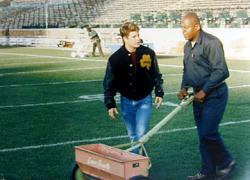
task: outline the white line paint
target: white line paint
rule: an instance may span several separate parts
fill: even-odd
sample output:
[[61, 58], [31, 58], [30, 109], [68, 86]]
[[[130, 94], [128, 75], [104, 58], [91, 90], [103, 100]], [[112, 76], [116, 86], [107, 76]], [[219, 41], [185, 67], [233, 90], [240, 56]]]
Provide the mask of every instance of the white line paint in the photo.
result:
[[1, 68], [0, 66], [1, 69], [12, 66], [21, 66], [19, 65], [24, 66], [33, 65], [48, 64], [57, 64], [64, 63], [62, 64], [70, 63], [81, 62], [84, 60], [77, 60], [73, 61], [58, 61], [42, 62], [35, 62], [29, 63], [25, 62], [21, 63], [15, 63], [1, 64]]
[[[159, 66], [164, 67], [180, 68], [184, 68], [183, 67], [182, 65], [171, 65], [163, 64], [159, 64]], [[245, 73], [250, 73], [250, 70], [240, 70], [234, 69], [230, 69], [228, 70], [232, 72]]]
[[[90, 143], [102, 141], [106, 141], [118, 139], [128, 138], [128, 136], [126, 135], [123, 135], [119, 136], [107, 137], [88, 139], [78, 140], [62, 142], [55, 143], [51, 144], [35, 145], [31, 146], [27, 146], [12, 148], [1, 149], [0, 152], [1, 153], [6, 153], [19, 151], [26, 150], [34, 149], [49, 148], [53, 147], [62, 146], [73, 144], [84, 143]], [[170, 133], [187, 131], [194, 130], [196, 129], [195, 125], [194, 127], [181, 128], [177, 128], [168, 130], [162, 131], [157, 132], [156, 134], [166, 134]], [[221, 125], [219, 126], [228, 126], [240, 124], [249, 123], [250, 121], [250, 120], [243, 120], [239, 121], [231, 121], [219, 124]]]
[[[70, 57], [54, 56], [44, 55], [32, 54], [16, 53], [0, 53], [0, 54], [7, 55], [24, 56], [30, 57], [43, 58], [47, 58], [60, 59], [77, 60], [81, 60], [93, 62], [93, 61], [98, 62], [108, 62], [105, 60], [92, 59], [84, 58], [74, 58]], [[165, 67], [182, 68], [184, 67], [181, 65], [171, 65], [163, 64], [159, 64], [159, 66]], [[250, 73], [250, 70], [239, 70], [229, 69], [230, 71], [235, 72], [246, 73]]]
[[241, 88], [245, 88], [250, 87], [250, 85], [239, 85], [235, 86], [231, 86], [229, 87], [230, 89]]
[[[88, 102], [99, 101], [103, 101], [103, 94], [96, 94], [92, 95], [85, 95], [78, 97], [82, 100], [65, 101], [55, 102], [39, 103], [35, 104], [30, 104], [12, 105], [0, 106], [0, 109], [11, 108], [28, 107], [45, 106], [51, 105], [55, 105], [79, 103]], [[241, 88], [245, 88], [250, 87], [250, 85], [243, 85], [239, 86], [233, 86], [229, 87], [230, 89]], [[168, 92], [170, 93], [165, 93], [165, 95], [175, 95], [179, 92]], [[169, 106], [173, 106], [173, 104], [169, 105], [171, 104], [168, 102], [165, 105]], [[119, 100], [119, 97], [118, 98]]]
[[159, 66], [164, 67], [168, 67], [179, 68], [183, 68], [183, 66], [181, 65], [171, 65], [163, 64], [159, 64]]
[[4, 63], [6, 61], [10, 62], [8, 61], [13, 61], [14, 59], [14, 61], [18, 60], [22, 60], [21, 61], [34, 58], [34, 57], [21, 56], [15, 57], [17, 56], [3, 56], [0, 58], [4, 60]]
[[[103, 79], [98, 79], [96, 80], [87, 80], [73, 81], [57, 82], [42, 83], [38, 83], [24, 84], [16, 84], [4, 85], [0, 85], [0, 88], [13, 87], [20, 87], [25, 86], [23, 87], [32, 86], [38, 86], [51, 85], [66, 84], [80, 83], [91, 82], [103, 81]], [[182, 74], [180, 74], [169, 74], [166, 76], [178, 76]]]
[[[80, 100], [68, 101], [52, 102], [42, 103], [32, 104], [28, 104], [12, 105], [0, 106], [0, 109], [13, 108], [30, 107], [42, 106], [57, 105], [68, 104], [81, 103], [88, 102], [99, 101], [103, 101], [103, 94], [97, 94], [95, 95], [90, 95], [80, 96], [81, 99]], [[164, 104], [167, 105], [169, 104]], [[174, 94], [176, 94], [175, 92]]]
[[92, 99], [88, 100], [84, 100], [86, 99], [82, 100], [79, 100], [69, 101], [53, 102], [42, 103], [32, 104], [28, 104], [14, 105], [0, 106], [0, 109], [11, 108], [25, 107], [29, 107], [42, 106], [55, 105], [68, 104], [79, 103], [93, 101]]
[[12, 75], [27, 74], [42, 73], [51, 73], [60, 72], [73, 71], [86, 70], [99, 69], [103, 69], [106, 67], [90, 67], [86, 68], [77, 68], [67, 69], [51, 70], [46, 70], [30, 71], [18, 72], [4, 73], [0, 74], [0, 76]]
[[56, 82], [40, 83], [23, 84], [16, 84], [4, 85], [0, 85], [0, 88], [13, 87], [22, 87], [33, 86], [37, 86], [52, 85], [68, 84], [78, 83], [82, 83], [95, 82], [103, 81], [103, 79], [97, 79], [95, 80], [88, 80], [72, 81]]
[[173, 76], [182, 76], [182, 74], [181, 73], [171, 74], [166, 73], [162, 75], [166, 77]]
[[163, 105], [171, 107], [178, 107], [180, 105], [169, 101], [165, 101], [167, 102], [163, 102], [162, 105]]
[[233, 72], [246, 73], [250, 73], [250, 70], [239, 70], [233, 69], [229, 69], [229, 71]]
[[41, 55], [35, 54], [31, 54], [15, 53], [0, 53], [0, 54], [7, 55], [22, 56], [32, 57], [41, 58], [45, 58], [60, 59], [75, 60], [81, 60], [93, 62], [107, 62], [106, 60], [102, 60], [94, 59], [90, 58], [92, 59], [84, 58], [75, 58], [69, 57], [57, 56]]

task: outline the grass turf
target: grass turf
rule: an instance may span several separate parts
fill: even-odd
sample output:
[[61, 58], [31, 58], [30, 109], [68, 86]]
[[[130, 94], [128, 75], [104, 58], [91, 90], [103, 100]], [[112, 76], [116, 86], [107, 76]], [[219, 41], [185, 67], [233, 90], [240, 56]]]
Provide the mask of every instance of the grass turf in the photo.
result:
[[[71, 165], [74, 161], [74, 146], [82, 144], [99, 143], [107, 144], [113, 146], [122, 143], [126, 143], [130, 140], [126, 137], [115, 138], [127, 134], [120, 116], [116, 121], [109, 120], [101, 97], [96, 96], [103, 93], [102, 82], [107, 58], [88, 58], [84, 60], [74, 59], [69, 57], [70, 52], [63, 51], [27, 48], [6, 48], [0, 50], [0, 128], [0, 178], [11, 179], [65, 179], [69, 177]], [[184, 128], [194, 127], [192, 108], [188, 108], [181, 112], [166, 126], [162, 128], [163, 133], [157, 134], [148, 142], [147, 147], [153, 166], [150, 171], [150, 177], [154, 180], [180, 180], [198, 171], [200, 165], [198, 147], [198, 138], [195, 129], [184, 130]], [[249, 141], [250, 135], [249, 130], [250, 126], [249, 117], [250, 92], [248, 87], [231, 88], [228, 105], [222, 123], [233, 122], [237, 123], [222, 126], [221, 131], [226, 143], [237, 162], [237, 167], [232, 179], [247, 180], [250, 176], [248, 170], [250, 166], [250, 148]], [[166, 94], [163, 100], [172, 102], [179, 103], [174, 94], [179, 89], [182, 70], [182, 57], [159, 57], [160, 70], [164, 75], [164, 87]], [[244, 70], [249, 72], [239, 72], [231, 71], [231, 76], [227, 81], [229, 86], [250, 85], [250, 61], [229, 60], [228, 65], [230, 69]], [[158, 110], [154, 110], [151, 122], [151, 128], [167, 114], [172, 111], [174, 107], [164, 106]], [[179, 127], [180, 131], [170, 131]], [[165, 65], [177, 65], [175, 68]], [[86, 99], [79, 99], [84, 95]], [[90, 82], [85, 80], [95, 80]], [[108, 137], [107, 139], [97, 139]]]

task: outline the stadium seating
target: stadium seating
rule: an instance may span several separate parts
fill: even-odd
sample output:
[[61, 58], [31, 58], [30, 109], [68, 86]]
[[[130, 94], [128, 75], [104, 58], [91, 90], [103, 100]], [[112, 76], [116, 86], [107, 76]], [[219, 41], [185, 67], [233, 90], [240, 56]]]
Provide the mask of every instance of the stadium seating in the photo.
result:
[[144, 27], [179, 27], [181, 16], [188, 11], [196, 11], [201, 17], [203, 25], [210, 27], [249, 27], [250, 1], [248, 0], [213, 0], [209, 1], [201, 0], [136, 0], [138, 1], [130, 0], [125, 2], [122, 0], [42, 0], [14, 0], [12, 1], [4, 0], [4, 2], [8, 2], [12, 5], [4, 8], [0, 8], [0, 16], [2, 17], [0, 21], [0, 29], [13, 28], [11, 29], [32, 28], [54, 28], [77, 27], [87, 24], [92, 24], [93, 26], [106, 27], [119, 27], [121, 23], [128, 20], [133, 21]]

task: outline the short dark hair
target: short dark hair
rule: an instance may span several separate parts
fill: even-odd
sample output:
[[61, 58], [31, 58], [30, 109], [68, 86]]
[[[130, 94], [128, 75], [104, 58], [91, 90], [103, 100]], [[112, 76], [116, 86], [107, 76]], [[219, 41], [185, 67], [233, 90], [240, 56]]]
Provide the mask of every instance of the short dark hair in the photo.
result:
[[188, 18], [193, 19], [194, 23], [200, 25], [201, 28], [200, 19], [197, 14], [198, 13], [193, 12], [189, 12], [187, 13], [183, 16], [183, 19]]

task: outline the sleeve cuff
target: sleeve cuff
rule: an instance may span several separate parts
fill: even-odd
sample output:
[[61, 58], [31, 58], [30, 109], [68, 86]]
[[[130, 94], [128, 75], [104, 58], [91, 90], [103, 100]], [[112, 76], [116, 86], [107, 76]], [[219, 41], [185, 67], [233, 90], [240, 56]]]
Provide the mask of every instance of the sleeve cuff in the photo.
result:
[[116, 104], [114, 103], [110, 104], [107, 104], [106, 106], [108, 110], [112, 108], [116, 108]]

